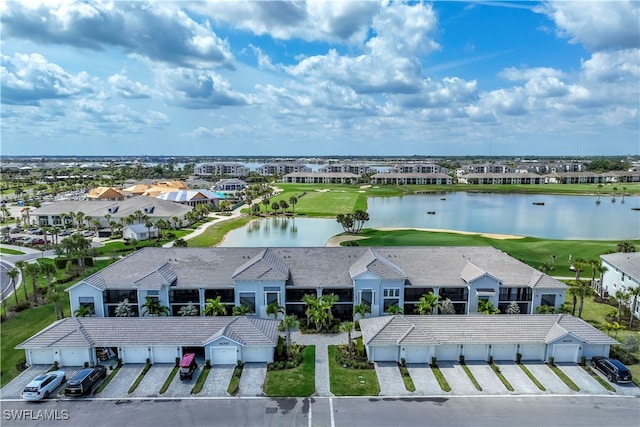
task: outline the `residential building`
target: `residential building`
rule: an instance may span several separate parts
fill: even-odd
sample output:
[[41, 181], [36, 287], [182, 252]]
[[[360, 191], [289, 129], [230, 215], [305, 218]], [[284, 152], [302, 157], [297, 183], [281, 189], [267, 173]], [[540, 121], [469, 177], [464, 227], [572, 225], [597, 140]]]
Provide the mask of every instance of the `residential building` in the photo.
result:
[[256, 174], [263, 176], [284, 175], [296, 172], [303, 172], [307, 173], [312, 172], [312, 169], [307, 166], [303, 163], [289, 162], [281, 162], [279, 163], [268, 163], [261, 166], [256, 169]]
[[158, 237], [159, 231], [157, 227], [155, 226], [148, 227], [144, 224], [131, 224], [124, 227], [122, 233], [122, 237], [126, 240], [130, 240], [134, 239], [138, 241], [143, 241]]
[[586, 183], [590, 184], [605, 183], [605, 178], [603, 175], [591, 172], [561, 172], [559, 173], [551, 173], [545, 177], [547, 183], [568, 184], [581, 184]]
[[463, 167], [466, 173], [481, 174], [493, 173], [502, 174], [513, 173], [514, 169], [508, 165], [493, 163], [483, 163], [481, 164], [470, 164]]
[[[618, 291], [625, 293], [632, 289], [637, 289], [640, 285], [640, 252], [632, 252], [630, 253], [616, 253], [601, 255], [602, 266], [606, 268], [602, 276], [602, 286], [605, 296], [615, 296]], [[628, 303], [635, 316], [640, 318], [640, 297], [637, 298], [635, 306], [633, 306], [633, 298], [629, 299]]]
[[448, 169], [433, 163], [406, 163], [402, 164], [397, 164], [389, 169], [389, 173], [402, 173], [435, 174], [435, 173], [442, 174], [448, 174], [449, 170]]
[[471, 173], [458, 177], [458, 183], [471, 184], [497, 185], [508, 184], [542, 184], [546, 181], [544, 177], [536, 174], [528, 173]]
[[291, 183], [323, 184], [357, 184], [361, 179], [360, 175], [347, 172], [294, 172], [286, 174], [282, 178], [282, 182]]
[[125, 196], [121, 191], [116, 189], [112, 187], [97, 187], [90, 190], [85, 196], [87, 200], [92, 201], [103, 200], [110, 201], [115, 201], [124, 200]]
[[186, 205], [193, 207], [203, 204], [219, 207], [221, 201], [225, 200], [226, 196], [220, 192], [215, 192], [204, 189], [195, 189], [191, 190], [181, 190], [165, 192], [155, 197], [158, 199]]
[[323, 173], [347, 173], [361, 176], [377, 171], [370, 166], [366, 164], [360, 163], [330, 163], [330, 164], [323, 166], [318, 169], [318, 172]]
[[452, 301], [456, 314], [471, 314], [477, 312], [478, 300], [489, 300], [504, 313], [511, 302], [518, 304], [521, 313], [533, 314], [540, 305], [547, 305], [555, 309], [562, 307], [567, 286], [496, 249], [489, 247], [389, 247], [235, 248], [217, 247], [213, 248], [144, 248], [82, 280], [68, 289], [72, 313], [82, 305], [88, 306], [97, 317], [114, 316], [116, 306], [126, 298], [135, 308], [135, 313], [142, 313], [142, 305], [147, 297], [155, 298], [175, 316], [184, 305], [195, 304], [202, 313], [207, 299], [219, 297], [230, 313], [233, 306], [247, 305], [257, 317], [266, 318], [267, 304], [276, 303], [285, 307], [287, 312], [304, 318], [305, 306], [301, 299], [306, 295], [320, 296], [331, 293], [339, 297], [334, 309], [334, 316], [344, 319], [353, 319], [353, 308], [357, 303], [370, 306], [372, 316], [384, 316], [391, 305], [397, 305], [412, 314], [421, 296], [430, 292]]
[[212, 191], [217, 191], [225, 193], [233, 193], [244, 190], [248, 184], [243, 180], [236, 178], [232, 178], [228, 179], [222, 179], [216, 182], [212, 187]]
[[229, 162], [217, 162], [215, 163], [203, 163], [196, 166], [193, 172], [197, 175], [204, 176], [226, 176], [242, 178], [248, 176], [250, 172], [250, 169], [241, 163]]
[[386, 172], [384, 173], [377, 173], [371, 176], [370, 183], [376, 185], [437, 185], [452, 184], [453, 180], [450, 176], [442, 173], [398, 173]]

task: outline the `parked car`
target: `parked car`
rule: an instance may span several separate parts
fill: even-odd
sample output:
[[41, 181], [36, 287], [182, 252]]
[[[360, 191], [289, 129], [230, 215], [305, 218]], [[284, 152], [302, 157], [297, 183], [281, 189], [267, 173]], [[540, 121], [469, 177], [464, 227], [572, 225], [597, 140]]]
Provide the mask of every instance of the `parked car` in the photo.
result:
[[25, 243], [32, 245], [43, 245], [45, 244], [45, 240], [41, 238], [31, 238]]
[[591, 359], [593, 368], [594, 367], [603, 373], [609, 381], [617, 383], [628, 383], [632, 381], [632, 374], [624, 364], [618, 360], [601, 356], [596, 356]]
[[71, 232], [67, 230], [63, 230], [57, 235], [62, 236], [67, 236], [71, 235]]
[[22, 233], [23, 229], [20, 227], [14, 227], [10, 229], [10, 233], [13, 234], [15, 234]]
[[43, 233], [43, 232], [42, 228], [32, 228], [28, 230], [27, 234], [36, 235], [42, 235]]
[[183, 355], [179, 365], [180, 367], [180, 379], [183, 380], [187, 379], [191, 380], [193, 378], [193, 374], [198, 366], [195, 359], [196, 355], [193, 353], [187, 353]]
[[78, 234], [82, 235], [84, 237], [93, 237], [94, 235], [94, 231], [92, 230], [86, 230], [78, 232]]
[[27, 384], [22, 393], [23, 400], [39, 400], [48, 398], [50, 394], [55, 392], [58, 387], [66, 382], [66, 376], [64, 371], [58, 371], [60, 370], [50, 372], [40, 375]]
[[85, 368], [77, 372], [67, 383], [65, 390], [65, 395], [70, 396], [78, 396], [91, 394], [93, 386], [101, 379], [106, 377], [107, 371], [106, 367], [102, 365], [96, 365], [95, 367]]

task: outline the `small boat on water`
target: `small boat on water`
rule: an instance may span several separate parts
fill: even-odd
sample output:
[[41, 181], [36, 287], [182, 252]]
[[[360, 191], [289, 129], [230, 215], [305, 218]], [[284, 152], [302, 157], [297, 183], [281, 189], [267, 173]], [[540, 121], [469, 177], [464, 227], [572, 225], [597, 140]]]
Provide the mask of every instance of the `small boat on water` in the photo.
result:
[[427, 214], [431, 215], [435, 215], [436, 212], [434, 211], [427, 211]]
[[631, 210], [638, 211], [640, 211], [640, 208], [633, 207], [635, 208], [631, 208]]
[[546, 204], [543, 202], [533, 202], [533, 205], [543, 206]]
[[445, 200], [447, 199], [445, 198], [440, 198], [440, 200], [444, 201]]

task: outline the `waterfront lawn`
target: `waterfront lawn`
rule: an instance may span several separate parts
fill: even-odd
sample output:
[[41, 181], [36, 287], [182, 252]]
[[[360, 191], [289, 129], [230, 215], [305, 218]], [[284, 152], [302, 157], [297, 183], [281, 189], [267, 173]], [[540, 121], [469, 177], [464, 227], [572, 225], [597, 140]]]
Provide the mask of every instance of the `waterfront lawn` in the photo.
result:
[[206, 228], [203, 233], [190, 239], [186, 240], [188, 247], [211, 247], [220, 244], [223, 240], [227, 232], [243, 226], [253, 219], [252, 217], [243, 215], [239, 217], [227, 220], [220, 221]]
[[377, 396], [380, 392], [380, 388], [375, 369], [356, 369], [344, 368], [336, 361], [336, 357], [338, 350], [335, 346], [328, 346], [330, 385], [330, 391], [337, 396]]
[[[599, 259], [599, 256], [610, 251], [615, 251], [618, 241], [564, 240], [556, 240], [527, 237], [515, 239], [499, 239], [476, 234], [463, 234], [444, 232], [423, 231], [412, 229], [386, 231], [371, 229], [364, 229], [358, 236], [367, 239], [355, 241], [362, 246], [491, 246], [503, 251], [535, 268], [539, 268], [544, 263], [552, 264], [552, 255], [556, 255], [555, 269], [547, 273], [553, 276], [574, 277], [576, 272], [570, 270], [569, 254], [573, 259], [582, 258], [587, 260]], [[582, 278], [591, 278], [591, 267], [582, 272]], [[640, 240], [634, 240], [635, 247], [640, 247]]]
[[309, 396], [315, 391], [315, 346], [311, 345], [305, 347], [302, 353], [303, 357], [303, 362], [297, 368], [267, 371], [264, 386], [264, 391], [267, 396], [274, 397], [304, 397]]
[[5, 255], [20, 255], [24, 254], [24, 252], [17, 250], [7, 248], [3, 247], [0, 247], [0, 254]]

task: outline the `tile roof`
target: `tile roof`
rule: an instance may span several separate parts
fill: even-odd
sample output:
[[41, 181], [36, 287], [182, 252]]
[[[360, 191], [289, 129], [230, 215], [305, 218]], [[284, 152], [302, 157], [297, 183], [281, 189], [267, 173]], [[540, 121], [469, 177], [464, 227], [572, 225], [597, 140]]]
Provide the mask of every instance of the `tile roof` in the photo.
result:
[[374, 250], [372, 248], [368, 248], [368, 250], [357, 260], [349, 267], [350, 276], [355, 277], [366, 272], [370, 272], [383, 279], [406, 279], [407, 275], [396, 265], [388, 259], [380, 255]]
[[[161, 217], [182, 216], [194, 209], [192, 207], [172, 202], [145, 196], [137, 196], [131, 198], [119, 201], [106, 201], [102, 200], [90, 201], [60, 201], [48, 203], [43, 203], [41, 207], [33, 210], [31, 214], [37, 216], [58, 215], [63, 213], [76, 212], [83, 212], [86, 216], [103, 218], [105, 214], [110, 214], [113, 220], [126, 217], [138, 210], [144, 211], [145, 208], [154, 207], [153, 212], [148, 214], [151, 217]], [[117, 207], [115, 213], [112, 209]]]
[[286, 280], [289, 276], [289, 268], [285, 265], [283, 261], [276, 256], [271, 249], [265, 249], [260, 253], [241, 265], [230, 277], [236, 280]]
[[630, 253], [616, 253], [601, 255], [601, 259], [625, 273], [628, 276], [640, 283], [640, 252], [632, 252]]
[[461, 343], [523, 343], [528, 342], [549, 343], [570, 333], [587, 343], [598, 344], [617, 344], [618, 342], [582, 320], [571, 316], [563, 315], [497, 315], [493, 316], [483, 315], [439, 315], [429, 316], [400, 315], [378, 318], [360, 319], [364, 342], [368, 345], [407, 345]]
[[243, 345], [256, 346], [275, 346], [277, 342], [279, 321], [275, 320], [240, 316], [234, 317], [223, 316], [207, 317], [195, 316], [197, 317], [134, 317], [124, 318], [112, 317], [102, 318], [88, 317], [66, 318], [52, 324], [17, 346], [18, 349], [53, 347], [84, 347], [152, 345], [203, 346], [219, 336], [224, 336]]

